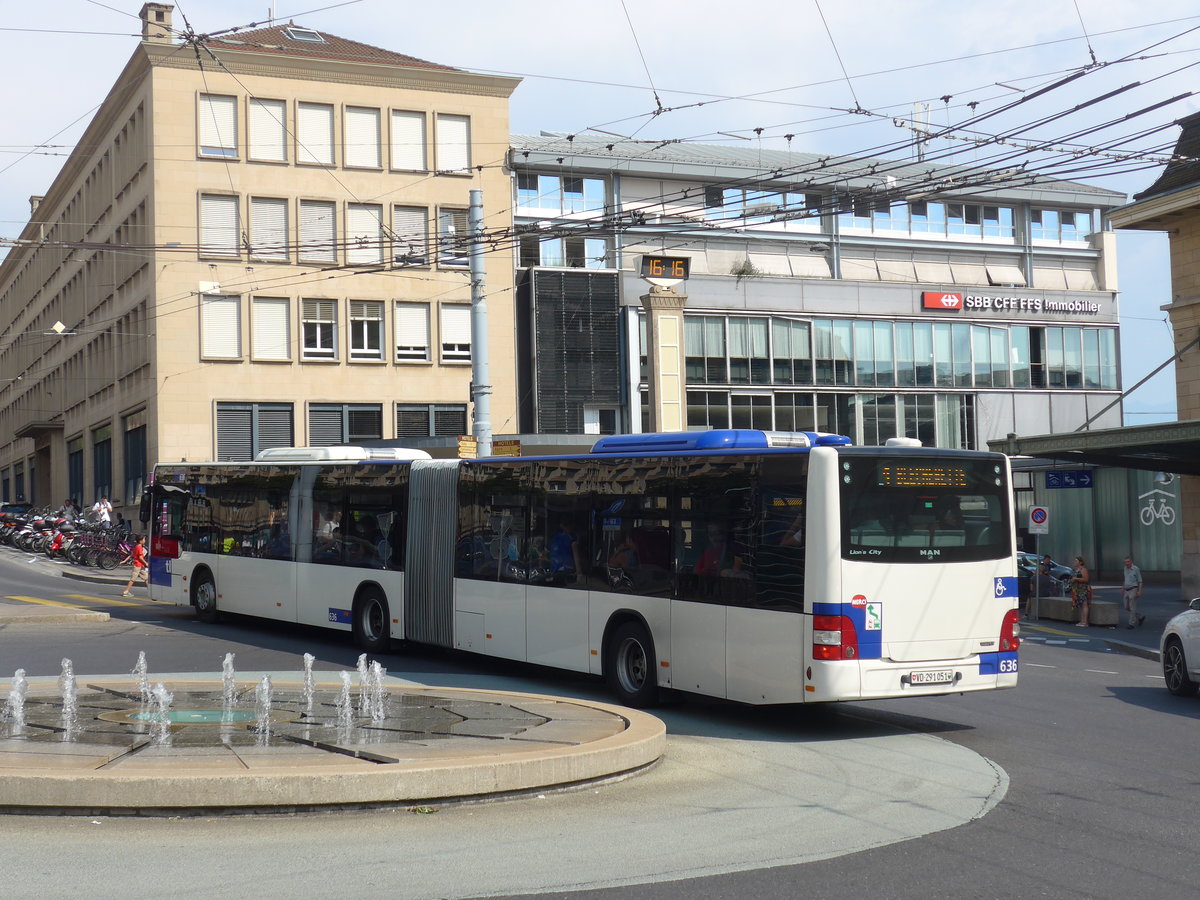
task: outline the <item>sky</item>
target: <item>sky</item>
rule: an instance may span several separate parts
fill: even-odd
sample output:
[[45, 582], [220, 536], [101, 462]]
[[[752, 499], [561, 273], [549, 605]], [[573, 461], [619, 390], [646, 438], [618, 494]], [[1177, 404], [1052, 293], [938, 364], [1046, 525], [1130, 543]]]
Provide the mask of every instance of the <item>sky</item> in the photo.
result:
[[[1000, 134], [1053, 148], [1040, 153], [1016, 146], [1004, 165], [1054, 165], [1044, 170], [1130, 195], [1152, 184], [1179, 132], [1171, 123], [1200, 109], [1200, 78], [1200, 9], [1193, 0], [1015, 0], [965, 3], [953, 0], [595, 0], [458, 1], [451, 7], [380, 0], [186, 0], [175, 5], [175, 28], [201, 34], [264, 25], [271, 16], [445, 65], [523, 78], [509, 105], [513, 133], [601, 131], [631, 137], [830, 153], [911, 157], [895, 118], [911, 119], [915, 103], [929, 103], [928, 122], [949, 136], [930, 141], [927, 152], [959, 164], [990, 164], [991, 150], [962, 139]], [[29, 217], [28, 196], [44, 193], [136, 46], [141, 0], [63, 0], [47, 5], [0, 0], [0, 75], [6, 85], [4, 137], [0, 137], [0, 237], [16, 237]], [[1171, 356], [1173, 349], [1164, 304], [1170, 301], [1168, 242], [1162, 233], [1121, 232], [1118, 237], [1123, 382], [1128, 389]], [[1169, 367], [1126, 398], [1126, 423], [1144, 424], [1175, 419], [1174, 367]], [[1092, 154], [1077, 158], [1052, 151], [1066, 146]], [[1034, 93], [1079, 71], [1083, 74], [1038, 96]]]

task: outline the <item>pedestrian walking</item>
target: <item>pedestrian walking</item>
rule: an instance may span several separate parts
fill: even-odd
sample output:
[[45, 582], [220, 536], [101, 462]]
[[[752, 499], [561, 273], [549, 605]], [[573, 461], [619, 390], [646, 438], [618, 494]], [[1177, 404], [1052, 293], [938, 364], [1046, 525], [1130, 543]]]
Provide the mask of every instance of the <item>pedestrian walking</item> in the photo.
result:
[[1138, 601], [1143, 591], [1143, 578], [1139, 567], [1134, 564], [1131, 556], [1124, 559], [1123, 582], [1123, 605], [1129, 614], [1127, 629], [1132, 629], [1141, 625], [1146, 617], [1138, 613]]
[[139, 580], [148, 586], [146, 557], [145, 552], [145, 536], [139, 536], [131, 551], [131, 556], [133, 571], [122, 595], [124, 597], [133, 597], [132, 588], [135, 582]]
[[1085, 627], [1089, 626], [1092, 591], [1090, 583], [1090, 575], [1082, 556], [1076, 556], [1074, 560], [1075, 566], [1074, 572], [1069, 582], [1072, 600], [1072, 609], [1081, 609], [1081, 618], [1079, 622], [1075, 623], [1077, 627]]

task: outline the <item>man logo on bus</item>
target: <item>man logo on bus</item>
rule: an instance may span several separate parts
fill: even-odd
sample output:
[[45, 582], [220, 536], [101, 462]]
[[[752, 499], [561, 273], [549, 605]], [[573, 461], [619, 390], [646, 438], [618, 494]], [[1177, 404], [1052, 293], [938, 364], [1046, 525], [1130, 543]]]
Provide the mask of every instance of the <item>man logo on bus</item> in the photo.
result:
[[963, 308], [963, 295], [959, 293], [927, 292], [923, 292], [923, 308], [927, 309], [950, 310], [958, 310]]

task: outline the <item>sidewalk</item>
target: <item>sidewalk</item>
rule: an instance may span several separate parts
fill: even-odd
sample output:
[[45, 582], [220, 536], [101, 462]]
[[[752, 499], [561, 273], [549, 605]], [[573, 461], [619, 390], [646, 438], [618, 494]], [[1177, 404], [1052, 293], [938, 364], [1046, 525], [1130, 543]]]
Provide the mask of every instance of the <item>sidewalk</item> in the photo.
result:
[[[1173, 583], [1146, 583], [1138, 606], [1139, 614], [1146, 617], [1139, 628], [1127, 629], [1128, 613], [1119, 607], [1119, 623], [1114, 627], [1091, 627], [1079, 630], [1081, 634], [1104, 640], [1113, 650], [1159, 660], [1159, 641], [1166, 624], [1172, 617], [1188, 608], [1188, 599], [1182, 599], [1180, 585]], [[1120, 604], [1122, 594], [1120, 584], [1096, 584], [1097, 597]], [[1024, 625], [1032, 630], [1040, 626], [1073, 628], [1071, 624], [1042, 619], [1036, 622], [1023, 619]]]

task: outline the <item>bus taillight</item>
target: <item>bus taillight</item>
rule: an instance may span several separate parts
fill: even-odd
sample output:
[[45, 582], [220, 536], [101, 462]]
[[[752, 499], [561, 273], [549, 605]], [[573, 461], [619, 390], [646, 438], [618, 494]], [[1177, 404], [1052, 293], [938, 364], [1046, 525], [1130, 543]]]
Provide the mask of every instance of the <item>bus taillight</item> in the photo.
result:
[[852, 620], [846, 616], [814, 615], [813, 620], [813, 658], [817, 660], [849, 660], [858, 658], [857, 636]]
[[151, 540], [151, 556], [158, 558], [177, 559], [180, 557], [179, 539], [155, 536]]
[[1006, 612], [1002, 624], [1000, 639], [1000, 651], [1005, 652], [1017, 651], [1020, 644], [1020, 637], [1019, 612], [1015, 608]]

